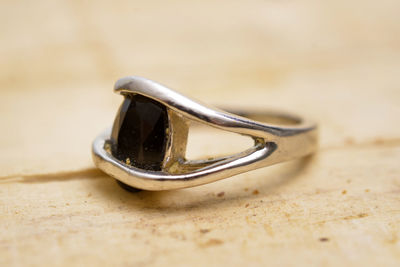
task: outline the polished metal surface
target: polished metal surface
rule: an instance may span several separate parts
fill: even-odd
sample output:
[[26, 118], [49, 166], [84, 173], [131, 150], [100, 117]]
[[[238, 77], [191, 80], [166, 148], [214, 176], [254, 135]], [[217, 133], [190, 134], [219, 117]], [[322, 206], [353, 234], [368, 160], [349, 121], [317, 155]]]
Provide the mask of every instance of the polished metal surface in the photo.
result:
[[[123, 94], [140, 94], [153, 99], [167, 106], [170, 120], [168, 149], [164, 161], [162, 171], [155, 172], [137, 168], [115, 158], [107, 147], [109, 144], [110, 130], [106, 131], [97, 137], [93, 143], [92, 149], [93, 159], [96, 166], [108, 174], [124, 183], [137, 188], [148, 190], [166, 190], [190, 187], [208, 183], [259, 168], [308, 155], [316, 151], [318, 140], [316, 124], [296, 116], [269, 112], [262, 113], [240, 112], [241, 116], [216, 109], [192, 100], [158, 83], [141, 77], [129, 76], [116, 81], [114, 91]], [[255, 143], [253, 147], [241, 153], [226, 157], [199, 161], [192, 161], [185, 159], [188, 123], [192, 120], [224, 130], [252, 137]]]

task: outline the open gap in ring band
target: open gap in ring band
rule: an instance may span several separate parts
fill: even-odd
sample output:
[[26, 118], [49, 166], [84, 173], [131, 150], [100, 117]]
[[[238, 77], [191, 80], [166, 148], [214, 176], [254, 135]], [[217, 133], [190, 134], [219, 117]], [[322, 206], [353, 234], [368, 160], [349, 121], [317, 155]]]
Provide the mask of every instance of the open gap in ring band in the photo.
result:
[[204, 160], [208, 160], [230, 156], [240, 153], [254, 146], [254, 140], [249, 137], [226, 131], [209, 126], [196, 122], [191, 122], [189, 129], [188, 141], [186, 153], [186, 158], [189, 160], [196, 160], [200, 159]]

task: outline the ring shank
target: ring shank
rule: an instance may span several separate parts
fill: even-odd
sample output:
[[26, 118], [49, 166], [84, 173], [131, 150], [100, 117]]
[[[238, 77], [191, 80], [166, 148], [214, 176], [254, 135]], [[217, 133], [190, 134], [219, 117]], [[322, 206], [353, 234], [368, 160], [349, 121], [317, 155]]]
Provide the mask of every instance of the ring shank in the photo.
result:
[[240, 109], [242, 110], [228, 109], [224, 109], [227, 111], [235, 115], [243, 117], [265, 124], [272, 124], [278, 126], [289, 126], [298, 125], [302, 123], [303, 119], [299, 116], [274, 110], [248, 110]]
[[[262, 138], [265, 143], [273, 144], [276, 148], [274, 152], [266, 158], [257, 162], [257, 168], [268, 166], [278, 163], [306, 156], [316, 151], [318, 146], [318, 133], [316, 124], [300, 117], [292, 114], [274, 110], [263, 111], [259, 110], [247, 110], [243, 109], [239, 110], [229, 109], [224, 109], [228, 111], [231, 117], [240, 117], [246, 120], [252, 121], [256, 126], [268, 129], [274, 129], [277, 131], [271, 131], [265, 132], [265, 136], [260, 135], [256, 137], [252, 135], [248, 135], [254, 139]], [[213, 125], [205, 124], [209, 126]]]

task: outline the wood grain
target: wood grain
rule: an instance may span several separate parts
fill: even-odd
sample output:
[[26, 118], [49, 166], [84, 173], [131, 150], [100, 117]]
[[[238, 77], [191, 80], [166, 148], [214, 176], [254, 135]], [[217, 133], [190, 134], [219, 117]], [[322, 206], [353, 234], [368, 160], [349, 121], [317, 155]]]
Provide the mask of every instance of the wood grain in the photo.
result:
[[[0, 266], [112, 266], [116, 265], [139, 266], [171, 265], [188, 266], [252, 265], [305, 266], [398, 266], [400, 262], [400, 81], [400, 5], [398, 1], [312, 1], [181, 1], [40, 1], [3, 1], [0, 11], [0, 121], [2, 126], [0, 144]], [[138, 75], [153, 79], [207, 103], [231, 107], [281, 108], [311, 116], [320, 123], [320, 150], [314, 157], [261, 169], [208, 185], [178, 191], [127, 193], [110, 178], [93, 167], [90, 155], [90, 143], [98, 133], [111, 124], [121, 98], [112, 93], [113, 81], [127, 75]], [[244, 138], [215, 131], [191, 133], [189, 156], [202, 157], [226, 151], [239, 150], [248, 145]]]

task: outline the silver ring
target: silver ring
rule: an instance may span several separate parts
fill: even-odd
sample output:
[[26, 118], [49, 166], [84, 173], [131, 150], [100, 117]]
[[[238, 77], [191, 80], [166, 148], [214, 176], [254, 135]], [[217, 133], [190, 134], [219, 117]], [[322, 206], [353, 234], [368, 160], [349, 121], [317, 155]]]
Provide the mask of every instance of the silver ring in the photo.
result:
[[[115, 85], [114, 91], [124, 96], [124, 100], [117, 115], [112, 128], [107, 130], [96, 138], [93, 143], [92, 150], [93, 159], [96, 166], [106, 173], [123, 183], [135, 188], [153, 191], [186, 188], [209, 183], [248, 171], [308, 155], [316, 151], [318, 140], [316, 124], [296, 116], [271, 112], [260, 113], [254, 112], [244, 112], [237, 115], [206, 106], [190, 99], [158, 83], [141, 77], [131, 76], [118, 80]], [[203, 160], [186, 160], [185, 155], [189, 125], [189, 121], [196, 121], [223, 130], [251, 137], [254, 141], [253, 147], [238, 154], [225, 157]], [[251, 118], [256, 118], [265, 122], [256, 121]]]

